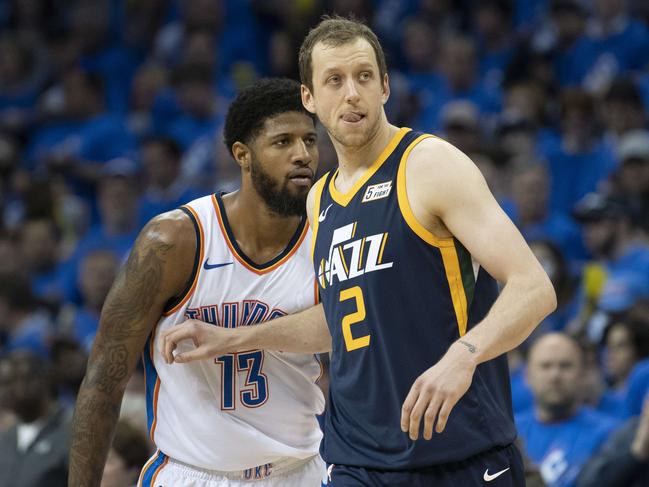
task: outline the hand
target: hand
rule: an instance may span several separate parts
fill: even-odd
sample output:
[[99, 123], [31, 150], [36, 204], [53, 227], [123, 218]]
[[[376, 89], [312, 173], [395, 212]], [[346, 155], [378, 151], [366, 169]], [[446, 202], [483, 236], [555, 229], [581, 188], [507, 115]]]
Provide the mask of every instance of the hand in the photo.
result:
[[[234, 339], [237, 335], [236, 329], [227, 329], [197, 320], [190, 319], [164, 332], [162, 336], [162, 353], [167, 363], [184, 363], [216, 357], [228, 353], [234, 352]], [[192, 340], [195, 349], [174, 355], [174, 351], [183, 340]]]
[[645, 400], [635, 436], [631, 445], [631, 452], [638, 460], [643, 461], [649, 459], [649, 397]]
[[469, 350], [461, 344], [455, 343], [449, 349], [439, 362], [427, 370], [415, 380], [403, 404], [401, 419], [401, 430], [408, 433], [413, 441], [418, 439], [421, 418], [424, 417], [423, 438], [429, 441], [432, 437], [433, 427], [436, 423], [436, 432], [440, 434], [444, 430], [451, 411], [460, 398], [465, 394], [471, 384], [474, 371], [477, 364], [472, 354], [476, 351], [472, 345]]

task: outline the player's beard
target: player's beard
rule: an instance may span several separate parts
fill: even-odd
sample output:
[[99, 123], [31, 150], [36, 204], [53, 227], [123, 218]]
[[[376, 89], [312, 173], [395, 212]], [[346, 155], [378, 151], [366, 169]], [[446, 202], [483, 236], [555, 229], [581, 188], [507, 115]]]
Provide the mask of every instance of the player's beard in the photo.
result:
[[273, 179], [262, 167], [260, 163], [253, 154], [251, 161], [251, 179], [254, 188], [264, 201], [270, 210], [281, 216], [304, 216], [306, 213], [306, 201], [309, 188], [305, 187], [303, 191], [291, 192], [289, 185], [289, 179], [285, 178], [283, 182], [279, 182]]

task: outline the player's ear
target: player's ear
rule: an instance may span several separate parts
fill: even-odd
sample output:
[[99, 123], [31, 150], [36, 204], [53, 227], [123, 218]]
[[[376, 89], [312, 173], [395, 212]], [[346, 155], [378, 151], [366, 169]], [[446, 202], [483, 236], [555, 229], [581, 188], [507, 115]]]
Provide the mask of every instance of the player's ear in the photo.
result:
[[302, 103], [306, 110], [313, 114], [317, 113], [316, 112], [313, 96], [310, 89], [306, 85], [302, 84], [301, 87], [301, 97]]
[[389, 77], [387, 73], [385, 73], [383, 78], [382, 85], [382, 104], [384, 104], [388, 101], [390, 94]]
[[251, 158], [250, 150], [247, 145], [241, 142], [237, 141], [232, 146], [232, 154], [235, 160], [240, 167], [245, 171], [249, 171], [250, 168]]

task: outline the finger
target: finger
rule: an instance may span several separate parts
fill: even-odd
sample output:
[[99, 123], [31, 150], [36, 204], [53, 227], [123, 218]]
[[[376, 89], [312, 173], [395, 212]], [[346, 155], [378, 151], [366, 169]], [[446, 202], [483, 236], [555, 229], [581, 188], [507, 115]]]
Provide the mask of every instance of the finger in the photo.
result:
[[174, 359], [175, 363], [187, 363], [199, 360], [207, 359], [213, 357], [213, 355], [210, 351], [208, 347], [204, 345], [193, 350], [176, 355]]
[[410, 415], [413, 408], [417, 400], [419, 393], [419, 386], [415, 383], [411, 388], [402, 406], [401, 423], [401, 430], [404, 432], [408, 432], [410, 421]]
[[414, 406], [410, 415], [409, 432], [409, 436], [413, 441], [418, 439], [421, 419], [428, 405], [430, 398], [422, 393], [421, 392]]
[[437, 420], [436, 429], [436, 433], [442, 433], [446, 426], [448, 418], [452, 409], [457, 401], [456, 399], [446, 398], [446, 400], [442, 403]]
[[425, 411], [424, 417], [424, 421], [423, 438], [426, 440], [430, 440], [432, 437], [434, 424], [439, 410], [442, 403], [441, 399], [438, 395], [434, 395]]
[[164, 349], [163, 353], [168, 364], [169, 363], [173, 363], [175, 359], [174, 358], [173, 352], [177, 347], [178, 343], [186, 339], [191, 339], [196, 345], [196, 341], [195, 337], [196, 331], [194, 326], [187, 324], [182, 324], [167, 331], [164, 336], [163, 343]]

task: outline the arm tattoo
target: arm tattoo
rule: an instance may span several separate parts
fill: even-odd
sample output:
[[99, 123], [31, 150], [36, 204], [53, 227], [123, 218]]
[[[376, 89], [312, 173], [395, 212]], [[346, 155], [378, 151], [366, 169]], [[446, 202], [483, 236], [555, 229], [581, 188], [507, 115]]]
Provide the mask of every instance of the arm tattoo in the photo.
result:
[[[105, 333], [114, 338], [119, 339], [141, 334], [141, 330], [134, 329], [131, 325], [135, 321], [142, 319], [152, 306], [156, 295], [159, 290], [163, 275], [164, 257], [174, 245], [155, 243], [141, 249], [136, 244], [123, 270], [116, 280], [116, 287], [119, 291], [110, 293], [103, 311], [103, 319], [110, 325], [106, 327]], [[151, 228], [154, 231], [159, 224], [153, 224]]]
[[467, 347], [470, 353], [475, 353], [477, 352], [477, 348], [473, 345], [463, 340], [459, 340], [459, 342]]
[[[74, 414], [70, 455], [69, 487], [99, 487], [118, 416], [125, 383], [141, 352], [142, 345], [151, 328], [150, 313], [161, 291], [166, 256], [173, 247], [154, 238], [149, 239], [140, 237], [136, 243], [126, 264], [116, 280], [106, 300], [94, 349], [78, 396]], [[144, 233], [158, 232], [159, 223], [153, 222]]]

